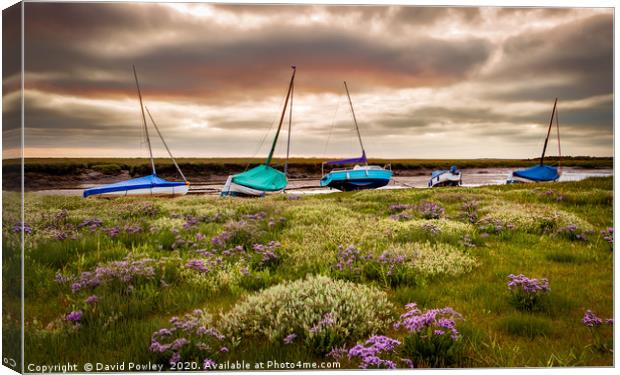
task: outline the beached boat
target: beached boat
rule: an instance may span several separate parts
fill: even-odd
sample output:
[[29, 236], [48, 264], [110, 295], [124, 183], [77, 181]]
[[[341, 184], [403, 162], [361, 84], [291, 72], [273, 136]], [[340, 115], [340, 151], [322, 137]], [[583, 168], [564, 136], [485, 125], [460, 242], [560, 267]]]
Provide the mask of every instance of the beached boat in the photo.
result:
[[[187, 194], [190, 184], [185, 177], [172, 154], [153, 118], [148, 108], [144, 106], [136, 71], [134, 66], [133, 71], [139, 98], [143, 123], [143, 128], [148, 146], [152, 171], [152, 175], [132, 179], [111, 184], [87, 189], [83, 191], [83, 197], [107, 197], [130, 196], [178, 196]], [[183, 181], [168, 181], [157, 176], [148, 129], [145, 113], [145, 108], [151, 121], [175, 166], [177, 170], [183, 179]]]
[[[296, 71], [296, 67], [292, 66], [293, 70], [279, 124], [273, 141], [272, 146], [265, 163], [255, 167], [242, 173], [229, 176], [220, 194], [222, 196], [263, 196], [270, 193], [277, 193], [283, 191], [286, 187], [288, 183], [287, 177], [285, 173], [270, 166], [290, 98], [292, 107], [292, 97], [294, 89], [294, 80]], [[289, 124], [289, 142], [287, 148], [290, 148], [290, 121]], [[289, 153], [287, 149], [287, 160]]]
[[428, 187], [453, 186], [458, 186], [462, 185], [462, 175], [460, 170], [458, 170], [457, 166], [451, 166], [450, 170], [436, 170], [432, 172], [431, 178], [428, 183]]
[[552, 128], [554, 117], [556, 121], [558, 146], [558, 153], [561, 158], [560, 132], [559, 127], [559, 122], [557, 114], [557, 103], [558, 99], [556, 97], [554, 104], [547, 134], [545, 140], [539, 165], [534, 166], [526, 169], [512, 171], [507, 180], [507, 184], [516, 183], [541, 182], [548, 182], [557, 181], [560, 177], [561, 174], [556, 166], [544, 165], [544, 159], [550, 134]]
[[[345, 89], [349, 103], [356, 131], [362, 152], [362, 156], [357, 158], [329, 161], [322, 163], [322, 177], [319, 184], [323, 187], [328, 187], [344, 191], [348, 191], [366, 189], [373, 189], [385, 186], [389, 183], [392, 177], [392, 172], [389, 166], [384, 167], [368, 165], [368, 162], [352, 103], [346, 82], [344, 82]], [[356, 164], [351, 168], [339, 168], [333, 169], [325, 175], [324, 170], [325, 165], [344, 165], [346, 164]]]

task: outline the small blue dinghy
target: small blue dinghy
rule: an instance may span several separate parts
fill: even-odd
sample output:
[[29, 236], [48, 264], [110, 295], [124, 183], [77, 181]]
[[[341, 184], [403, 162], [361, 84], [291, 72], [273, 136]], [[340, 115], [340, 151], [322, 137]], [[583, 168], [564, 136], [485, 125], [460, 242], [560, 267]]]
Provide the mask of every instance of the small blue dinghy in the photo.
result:
[[[358, 138], [362, 152], [362, 156], [358, 158], [344, 159], [325, 162], [322, 165], [322, 177], [320, 181], [321, 187], [329, 187], [343, 191], [347, 191], [367, 189], [374, 189], [388, 185], [392, 177], [392, 172], [389, 167], [369, 166], [361, 136], [346, 82], [343, 83], [345, 87]], [[332, 170], [326, 174], [323, 171], [325, 165], [344, 165], [347, 164], [356, 164], [351, 168], [337, 168]]]
[[539, 165], [534, 166], [526, 169], [516, 170], [511, 173], [507, 180], [507, 184], [529, 182], [549, 182], [556, 181], [561, 177], [557, 167], [544, 164], [544, 159], [554, 118], [556, 121], [559, 157], [561, 157], [560, 134], [558, 117], [557, 116], [557, 103], [558, 99], [556, 97], [554, 104], [550, 122], [545, 140]]

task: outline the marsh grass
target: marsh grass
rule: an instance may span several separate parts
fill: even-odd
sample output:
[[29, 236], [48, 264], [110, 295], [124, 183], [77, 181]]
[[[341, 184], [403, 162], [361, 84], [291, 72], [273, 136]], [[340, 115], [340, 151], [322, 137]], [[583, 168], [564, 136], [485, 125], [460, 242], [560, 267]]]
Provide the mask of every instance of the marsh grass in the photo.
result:
[[511, 335], [516, 336], [525, 337], [531, 339], [535, 338], [539, 336], [547, 337], [552, 334], [552, 324], [549, 319], [535, 315], [523, 314], [515, 314], [506, 317], [498, 323], [498, 328], [506, 332]]
[[[376, 258], [387, 251], [411, 256], [407, 277], [394, 283], [384, 277], [386, 269], [371, 267], [352, 281], [384, 293], [389, 303], [397, 306], [416, 301], [420, 307], [451, 306], [464, 316], [459, 354], [453, 360], [425, 366], [485, 367], [594, 365], [612, 365], [612, 353], [590, 349], [583, 338], [587, 331], [580, 322], [586, 308], [611, 317], [613, 302], [613, 251], [598, 233], [612, 225], [613, 178], [591, 178], [579, 182], [428, 190], [387, 190], [330, 194], [291, 200], [278, 196], [252, 200], [189, 196], [173, 200], [129, 198], [106, 200], [26, 195], [26, 221], [34, 230], [26, 238], [26, 362], [47, 363], [61, 359], [78, 363], [121, 361], [164, 361], [148, 350], [151, 333], [167, 325], [170, 317], [203, 308], [218, 317], [236, 309], [250, 296], [316, 274], [344, 282], [334, 268], [340, 246], [353, 245]], [[106, 285], [73, 293], [69, 285], [54, 282], [55, 275], [75, 276], [127, 256], [149, 258], [166, 264], [153, 279], [136, 282], [129, 294], [125, 284]], [[288, 345], [255, 337], [243, 337], [235, 349], [220, 356], [220, 360], [324, 360], [325, 347], [340, 339], [341, 335], [314, 343], [320, 350], [309, 350], [306, 340], [297, 340]], [[3, 292], [5, 303], [5, 338], [17, 335], [20, 290], [8, 287], [20, 279], [18, 235], [11, 231], [18, 219], [18, 210], [7, 207], [3, 224]], [[511, 272], [549, 278], [551, 290], [538, 312], [520, 312], [511, 305], [505, 279]], [[437, 202], [446, 210], [440, 219], [426, 220], [416, 216], [399, 221], [391, 220], [390, 204], [416, 205], [425, 201]], [[104, 224], [95, 230], [75, 228], [76, 239], [55, 240], [52, 233], [59, 228], [71, 229], [90, 218], [99, 218]], [[256, 244], [267, 245], [271, 240], [281, 243], [277, 262], [264, 264], [252, 247]], [[585, 241], [574, 241], [555, 232], [568, 223], [595, 230]], [[189, 259], [222, 259], [221, 264], [204, 274], [185, 267]], [[85, 309], [85, 319], [80, 329], [73, 329], [62, 319], [73, 308]], [[129, 224], [142, 226], [141, 232], [110, 237], [104, 229]], [[502, 219], [502, 231], [487, 231], [480, 228], [483, 218]], [[476, 201], [479, 216], [474, 220], [462, 215], [464, 202]], [[83, 300], [91, 293], [100, 297], [95, 311], [87, 310]], [[213, 245], [212, 239], [226, 231], [232, 233], [221, 248]], [[245, 255], [225, 256], [223, 251], [240, 245]], [[381, 334], [391, 334], [402, 341], [403, 335], [387, 329]], [[185, 228], [189, 215], [199, 221]], [[262, 211], [264, 219], [246, 219]], [[420, 252], [435, 260], [425, 264]], [[214, 252], [214, 256], [201, 256], [199, 250]], [[5, 201], [14, 196], [4, 193]]]

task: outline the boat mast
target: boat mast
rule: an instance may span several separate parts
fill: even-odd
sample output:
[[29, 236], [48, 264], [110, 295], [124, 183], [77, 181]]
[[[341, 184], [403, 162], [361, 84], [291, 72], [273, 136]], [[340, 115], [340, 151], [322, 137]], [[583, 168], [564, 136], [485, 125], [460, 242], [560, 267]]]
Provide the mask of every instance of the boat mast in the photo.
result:
[[555, 115], [557, 103], [558, 99], [556, 97], [554, 104], [552, 112], [549, 126], [544, 145], [540, 162], [541, 167], [542, 166], [544, 161], [545, 154], [551, 130], [553, 124], [553, 120]]
[[143, 121], [144, 128], [146, 135], [147, 142], [149, 150], [150, 158], [152, 169], [152, 174], [156, 176], [156, 171], [153, 156], [146, 120], [143, 103], [137, 75], [135, 65], [132, 65], [139, 98], [142, 117]]
[[170, 150], [160, 131], [147, 107], [145, 105], [145, 109], [150, 119], [160, 138], [167, 151], [175, 166], [177, 170], [183, 179], [186, 183], [188, 182], [186, 178], [180, 168]]
[[[366, 156], [364, 147], [356, 118], [352, 103], [347, 85], [346, 81], [344, 81], [344, 84], [349, 103], [353, 118], [357, 134], [364, 158], [366, 159]], [[367, 159], [364, 164], [368, 165]]]
[[289, 121], [287, 135], [287, 150], [285, 163], [284, 168], [284, 174], [287, 175], [288, 173], [288, 168], [290, 151], [291, 129], [292, 122], [293, 108], [294, 89], [294, 85], [293, 84], [291, 91], [290, 103], [289, 116]]
[[282, 125], [288, 104], [289, 98], [291, 94], [295, 76], [296, 70], [296, 66], [290, 66], [293, 70], [292, 76], [290, 81], [284, 106], [281, 115], [278, 128], [275, 137], [269, 154], [266, 160], [265, 165], [269, 166], [270, 162], [271, 162], [277, 141]]

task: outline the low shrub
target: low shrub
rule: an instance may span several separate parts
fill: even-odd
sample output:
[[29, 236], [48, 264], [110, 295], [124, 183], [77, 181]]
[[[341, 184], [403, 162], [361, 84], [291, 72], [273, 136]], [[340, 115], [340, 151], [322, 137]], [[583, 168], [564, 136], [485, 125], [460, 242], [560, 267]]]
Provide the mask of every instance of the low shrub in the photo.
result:
[[355, 340], [375, 333], [388, 326], [391, 320], [392, 305], [388, 301], [386, 294], [372, 287], [339, 280], [334, 280], [324, 276], [311, 276], [304, 279], [278, 284], [248, 297], [221, 317], [222, 331], [232, 337], [263, 337], [272, 342], [280, 341], [293, 334], [309, 343], [316, 352], [325, 353], [335, 346], [342, 345], [348, 340]]
[[422, 311], [418, 308], [416, 303], [406, 304], [406, 311], [394, 325], [394, 329], [403, 329], [408, 332], [403, 343], [402, 354], [413, 361], [417, 365], [424, 365], [432, 367], [444, 367], [449, 366], [457, 362], [461, 348], [460, 341], [461, 336], [456, 327], [457, 321], [463, 320], [462, 316], [451, 308], [447, 307]]

